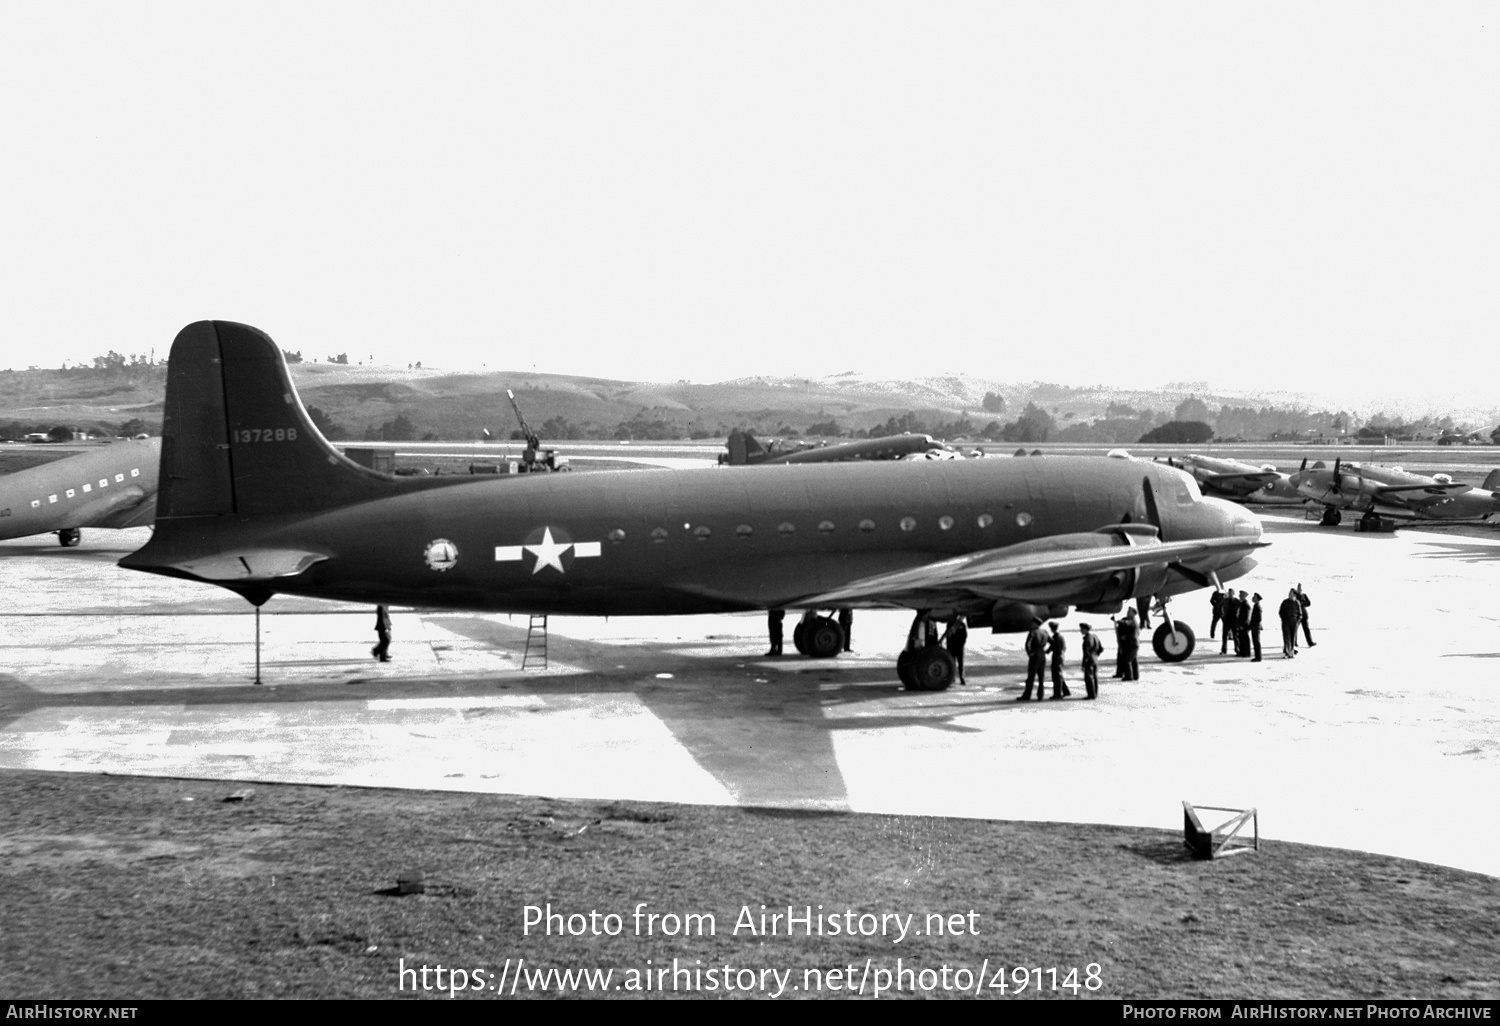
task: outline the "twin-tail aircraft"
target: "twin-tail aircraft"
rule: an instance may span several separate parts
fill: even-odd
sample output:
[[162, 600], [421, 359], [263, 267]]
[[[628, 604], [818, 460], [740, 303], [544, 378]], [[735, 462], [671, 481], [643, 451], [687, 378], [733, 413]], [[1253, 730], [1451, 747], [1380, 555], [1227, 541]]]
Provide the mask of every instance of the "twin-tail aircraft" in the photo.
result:
[[[1191, 476], [1162, 465], [1102, 457], [799, 465], [764, 474], [716, 468], [536, 475], [505, 482], [463, 477], [398, 477], [358, 466], [333, 449], [314, 428], [291, 383], [279, 347], [263, 333], [246, 325], [207, 320], [187, 326], [176, 338], [170, 355], [156, 529], [150, 541], [120, 566], [227, 587], [257, 606], [279, 593], [352, 601], [514, 613], [591, 615], [692, 614], [779, 609], [808, 610], [803, 626], [809, 655], [835, 656], [843, 639], [836, 619], [821, 612], [844, 607], [907, 607], [917, 616], [897, 668], [908, 688], [941, 691], [954, 677], [953, 659], [937, 645], [924, 645], [923, 621], [965, 618], [998, 631], [1027, 629], [1034, 615], [1062, 615], [1071, 606], [1103, 614], [1145, 595], [1160, 599], [1241, 576], [1252, 568], [1262, 529], [1255, 517], [1237, 505], [1202, 496]], [[1168, 621], [1156, 637], [1158, 652], [1174, 661], [1190, 654], [1194, 639], [1185, 624]]]
[[720, 457], [720, 463], [733, 466], [856, 461], [898, 460], [930, 453], [958, 454], [954, 450], [926, 434], [903, 434], [824, 445], [806, 442], [794, 443], [774, 439], [769, 448], [749, 433], [736, 429], [729, 434], [726, 447], [727, 452]]
[[155, 513], [161, 438], [124, 440], [0, 477], [0, 540], [55, 532], [62, 547], [78, 546], [83, 528], [122, 529], [151, 524]]
[[1481, 520], [1500, 511], [1500, 497], [1494, 490], [1500, 486], [1500, 470], [1492, 471], [1480, 488], [1454, 481], [1447, 473], [1428, 476], [1408, 472], [1400, 468], [1369, 467], [1336, 459], [1331, 469], [1321, 460], [1309, 467], [1305, 458], [1300, 470], [1291, 476], [1292, 484], [1301, 495], [1324, 506], [1320, 524], [1333, 527], [1341, 522], [1343, 511], [1362, 512], [1362, 521], [1368, 526], [1382, 518], [1440, 520]]
[[1272, 465], [1257, 466], [1239, 461], [1193, 454], [1181, 456], [1158, 457], [1156, 462], [1162, 462], [1191, 474], [1205, 494], [1243, 503], [1274, 505], [1303, 505], [1309, 500], [1292, 485], [1289, 475], [1281, 473]]

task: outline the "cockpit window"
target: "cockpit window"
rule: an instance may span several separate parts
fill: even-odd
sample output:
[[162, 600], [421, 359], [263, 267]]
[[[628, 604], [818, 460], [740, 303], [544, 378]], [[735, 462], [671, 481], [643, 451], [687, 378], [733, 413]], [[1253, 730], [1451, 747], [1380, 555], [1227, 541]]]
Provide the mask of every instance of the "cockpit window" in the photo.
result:
[[1174, 497], [1179, 506], [1189, 506], [1202, 498], [1197, 482], [1194, 478], [1186, 474], [1180, 474], [1177, 478], [1172, 489]]

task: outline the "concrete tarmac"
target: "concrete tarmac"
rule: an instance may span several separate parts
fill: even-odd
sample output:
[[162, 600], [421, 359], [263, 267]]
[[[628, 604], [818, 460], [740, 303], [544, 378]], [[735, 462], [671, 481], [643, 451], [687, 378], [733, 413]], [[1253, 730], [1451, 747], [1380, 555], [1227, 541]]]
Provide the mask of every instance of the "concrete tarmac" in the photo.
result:
[[[1272, 514], [1258, 571], [1233, 585], [1264, 595], [1263, 662], [1224, 656], [1209, 638], [1206, 591], [1174, 600], [1173, 613], [1198, 631], [1198, 650], [1185, 664], [1162, 664], [1147, 654], [1139, 683], [1115, 682], [1109, 617], [1066, 617], [1072, 700], [1016, 703], [1026, 666], [1019, 636], [970, 632], [967, 685], [936, 695], [903, 692], [892, 666], [910, 619], [904, 612], [857, 612], [851, 654], [825, 661], [765, 658], [764, 615], [551, 620], [548, 669], [522, 671], [527, 618], [395, 609], [392, 663], [375, 663], [372, 609], [278, 596], [261, 613], [261, 685], [255, 685], [255, 619], [248, 605], [222, 589], [124, 571], [113, 563], [145, 541], [146, 531], [85, 531], [82, 546], [63, 550], [51, 536], [0, 543], [0, 768], [478, 791], [1181, 828], [1181, 803], [1258, 808], [1263, 837], [1393, 854], [1500, 876], [1492, 813], [1500, 777], [1500, 577], [1500, 541], [1427, 534], [1366, 535]], [[1275, 609], [1298, 581], [1309, 593], [1315, 647], [1284, 660]], [[1077, 658], [1080, 619], [1105, 632], [1100, 701], [1085, 701]]]

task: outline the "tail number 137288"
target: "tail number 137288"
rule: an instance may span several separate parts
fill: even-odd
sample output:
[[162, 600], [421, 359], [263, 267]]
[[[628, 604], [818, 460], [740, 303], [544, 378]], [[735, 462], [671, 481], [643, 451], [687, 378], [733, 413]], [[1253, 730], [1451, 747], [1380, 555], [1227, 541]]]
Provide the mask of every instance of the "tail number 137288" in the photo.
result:
[[294, 441], [297, 437], [297, 428], [291, 428], [239, 429], [236, 433], [237, 441], [241, 443], [252, 443]]

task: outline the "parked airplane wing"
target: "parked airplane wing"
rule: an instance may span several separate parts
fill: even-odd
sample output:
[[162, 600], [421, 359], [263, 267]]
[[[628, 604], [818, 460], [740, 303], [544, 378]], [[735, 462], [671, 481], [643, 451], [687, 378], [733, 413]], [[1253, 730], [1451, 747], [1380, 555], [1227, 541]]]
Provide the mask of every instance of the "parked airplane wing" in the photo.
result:
[[[1074, 584], [1092, 591], [1099, 576], [1149, 567], [1182, 568], [1188, 576], [1202, 575], [1237, 561], [1254, 549], [1270, 543], [1244, 537], [1200, 539], [1165, 544], [1109, 529], [1095, 534], [1047, 539], [1055, 544], [1026, 551], [1018, 546], [987, 550], [946, 559], [917, 568], [863, 579], [798, 604], [818, 607], [861, 602], [883, 602], [920, 608], [936, 595], [949, 597], [958, 592], [985, 599], [1032, 598], [1038, 588], [1064, 588]], [[1192, 560], [1214, 563], [1202, 572], [1192, 566]]]
[[1226, 485], [1240, 482], [1264, 485], [1277, 480], [1280, 475], [1273, 471], [1262, 471], [1260, 472], [1226, 473], [1209, 474], [1202, 480], [1206, 483]]
[[1424, 483], [1383, 487], [1374, 492], [1375, 500], [1381, 502], [1392, 502], [1416, 506], [1437, 502], [1453, 495], [1471, 491], [1473, 486], [1457, 482], [1443, 483]]

